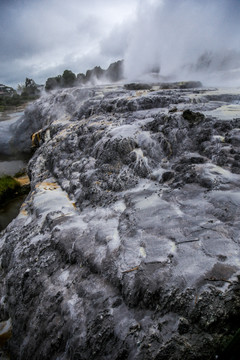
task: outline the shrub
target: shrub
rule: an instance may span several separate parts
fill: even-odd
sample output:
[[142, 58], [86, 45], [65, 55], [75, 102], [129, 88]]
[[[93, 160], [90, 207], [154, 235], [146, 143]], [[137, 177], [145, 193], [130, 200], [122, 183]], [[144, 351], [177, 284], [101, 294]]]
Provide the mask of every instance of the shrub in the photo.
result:
[[20, 183], [12, 177], [7, 175], [4, 175], [0, 177], [0, 201], [1, 203], [15, 196], [16, 192], [20, 189]]
[[63, 81], [63, 85], [64, 87], [68, 87], [69, 85], [69, 87], [73, 86], [76, 79], [76, 75], [70, 70], [65, 70], [63, 73], [62, 77]]
[[55, 77], [48, 78], [45, 85], [45, 88], [47, 91], [52, 90], [57, 88], [61, 88], [70, 87], [74, 86], [76, 79], [76, 75], [70, 70], [65, 70], [62, 75], [59, 75]]
[[59, 75], [55, 77], [48, 78], [45, 85], [45, 89], [48, 90], [52, 90], [56, 88], [61, 87], [62, 80], [62, 76], [60, 75]]

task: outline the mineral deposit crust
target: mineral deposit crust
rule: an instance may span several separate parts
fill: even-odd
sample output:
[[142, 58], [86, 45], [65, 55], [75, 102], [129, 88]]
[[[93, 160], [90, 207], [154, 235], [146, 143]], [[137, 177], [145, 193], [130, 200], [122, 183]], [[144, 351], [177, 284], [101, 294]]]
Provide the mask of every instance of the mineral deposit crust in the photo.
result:
[[[31, 191], [21, 209], [20, 213], [1, 234], [0, 243], [1, 268], [0, 307], [1, 321], [12, 319], [12, 336], [8, 343], [8, 350], [12, 359], [88, 360], [109, 359], [147, 360], [208, 359], [220, 353], [239, 327], [240, 308], [239, 289], [240, 251], [239, 247], [240, 217], [240, 118], [221, 116], [221, 107], [240, 99], [240, 94], [203, 89], [149, 87], [144, 89], [110, 85], [91, 88], [74, 88], [55, 91], [41, 98], [28, 108], [15, 130], [10, 143], [19, 151], [29, 151], [32, 145], [35, 151], [28, 165], [28, 171], [31, 181]], [[216, 117], [210, 116], [217, 108], [220, 115]], [[32, 144], [30, 138], [35, 133]]]

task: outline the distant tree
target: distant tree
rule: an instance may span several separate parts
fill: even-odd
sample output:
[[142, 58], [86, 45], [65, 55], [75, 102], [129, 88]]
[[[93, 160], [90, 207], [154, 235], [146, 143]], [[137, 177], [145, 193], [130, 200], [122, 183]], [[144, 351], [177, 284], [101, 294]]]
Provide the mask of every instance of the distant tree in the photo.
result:
[[115, 82], [116, 81], [122, 80], [124, 77], [123, 64], [123, 60], [120, 60], [116, 62], [110, 64], [108, 68], [105, 72], [105, 76], [111, 81]]
[[87, 82], [86, 75], [82, 73], [81, 73], [77, 74], [76, 84], [77, 83], [79, 85], [85, 84]]
[[27, 78], [26, 78], [25, 82], [25, 86], [26, 88], [30, 88], [36, 85], [33, 79]]
[[15, 91], [13, 88], [0, 84], [0, 91], [1, 89], [0, 98], [0, 111], [3, 111], [24, 104], [30, 100], [34, 100], [38, 98], [40, 94], [40, 89], [39, 91], [38, 86], [32, 79], [26, 78], [25, 84], [19, 84], [18, 87], [18, 91]]
[[55, 77], [48, 78], [45, 85], [45, 88], [47, 91], [55, 89], [61, 87], [59, 88], [71, 87], [75, 85], [76, 79], [76, 75], [70, 70], [64, 70], [63, 74]]
[[26, 78], [25, 83], [25, 87], [23, 87], [21, 94], [21, 96], [26, 97], [33, 96], [37, 96], [41, 93], [40, 92], [34, 80], [29, 78]]
[[62, 86], [62, 77], [63, 76], [59, 75], [55, 77], [48, 78], [45, 85], [45, 88], [47, 91], [52, 90], [54, 89]]
[[99, 66], [94, 67], [92, 70], [87, 70], [86, 75], [86, 82], [90, 82], [94, 83], [96, 79], [100, 79], [104, 76], [105, 70], [104, 70]]
[[22, 101], [21, 96], [15, 93], [16, 94], [13, 94], [10, 98], [9, 96], [6, 100], [6, 105], [13, 106], [17, 106], [21, 105]]
[[20, 96], [21, 94], [25, 88], [25, 85], [23, 84], [18, 84], [17, 88], [17, 92]]
[[70, 70], [64, 70], [62, 77], [63, 81], [63, 87], [69, 87], [73, 86], [76, 79], [76, 75]]

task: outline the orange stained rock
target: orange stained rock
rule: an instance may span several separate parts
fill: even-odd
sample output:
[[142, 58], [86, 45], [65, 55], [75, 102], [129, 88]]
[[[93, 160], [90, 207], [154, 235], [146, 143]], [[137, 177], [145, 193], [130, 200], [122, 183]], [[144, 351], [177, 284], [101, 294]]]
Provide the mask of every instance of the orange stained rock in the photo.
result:
[[20, 209], [20, 214], [26, 216], [28, 215], [28, 213], [26, 209], [22, 209], [21, 211]]
[[146, 94], [149, 93], [149, 90], [139, 90], [137, 91], [136, 92], [136, 96], [141, 96]]
[[28, 176], [26, 175], [22, 176], [14, 179], [19, 182], [21, 186], [28, 185], [30, 184], [30, 180]]
[[[39, 131], [33, 134], [31, 138], [32, 140], [32, 147], [35, 147], [36, 145], [40, 143], [41, 138], [40, 133], [41, 135], [42, 130]], [[36, 138], [37, 140], [37, 144], [36, 143]]]
[[54, 190], [59, 188], [59, 185], [55, 182], [51, 182], [43, 181], [45, 182], [38, 183], [36, 186], [36, 188], [40, 188], [46, 190]]

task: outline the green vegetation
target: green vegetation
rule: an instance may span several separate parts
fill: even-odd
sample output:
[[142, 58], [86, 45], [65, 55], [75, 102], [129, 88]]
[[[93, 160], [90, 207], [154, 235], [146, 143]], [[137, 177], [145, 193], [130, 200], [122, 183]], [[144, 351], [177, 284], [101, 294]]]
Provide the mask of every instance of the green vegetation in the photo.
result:
[[45, 88], [47, 91], [50, 90], [60, 87], [61, 87], [61, 77], [62, 79], [61, 75], [59, 75], [55, 77], [48, 78], [45, 85]]
[[14, 197], [17, 191], [18, 192], [20, 189], [20, 183], [12, 177], [7, 175], [5, 175], [0, 177], [0, 202], [2, 203], [9, 199]]
[[63, 88], [75, 86], [76, 76], [71, 70], [64, 70], [63, 74], [55, 77], [48, 78], [46, 82], [45, 88], [48, 92], [48, 90], [52, 90], [56, 88]]
[[14, 89], [1, 85], [0, 98], [0, 111], [9, 110], [16, 107], [23, 105], [30, 101], [34, 100], [38, 98], [40, 94], [40, 91], [34, 80], [27, 78], [26, 77], [25, 84], [26, 85], [19, 85], [17, 90], [21, 93], [19, 95]]
[[26, 176], [27, 175], [26, 168], [23, 168], [18, 171], [18, 172], [14, 174], [14, 178], [18, 178], [24, 176]]
[[65, 70], [63, 73], [62, 77], [63, 81], [64, 87], [73, 86], [76, 79], [76, 75], [70, 70]]
[[15, 94], [11, 96], [3, 95], [5, 96], [1, 96], [0, 94], [0, 111], [9, 110], [18, 106], [24, 105], [27, 101], [33, 100], [36, 98], [34, 97], [28, 98], [20, 96], [21, 95]]
[[123, 79], [123, 60], [121, 60], [111, 64], [110, 65], [107, 70], [103, 70], [99, 65], [90, 70], [87, 70], [86, 74], [80, 73], [76, 75], [70, 70], [64, 70], [63, 74], [55, 77], [48, 78], [45, 85], [45, 89], [48, 91], [58, 88], [64, 88], [76, 86], [80, 86], [85, 84], [93, 82], [93, 83], [97, 80], [103, 79], [107, 79], [111, 82], [119, 81], [119, 80]]

